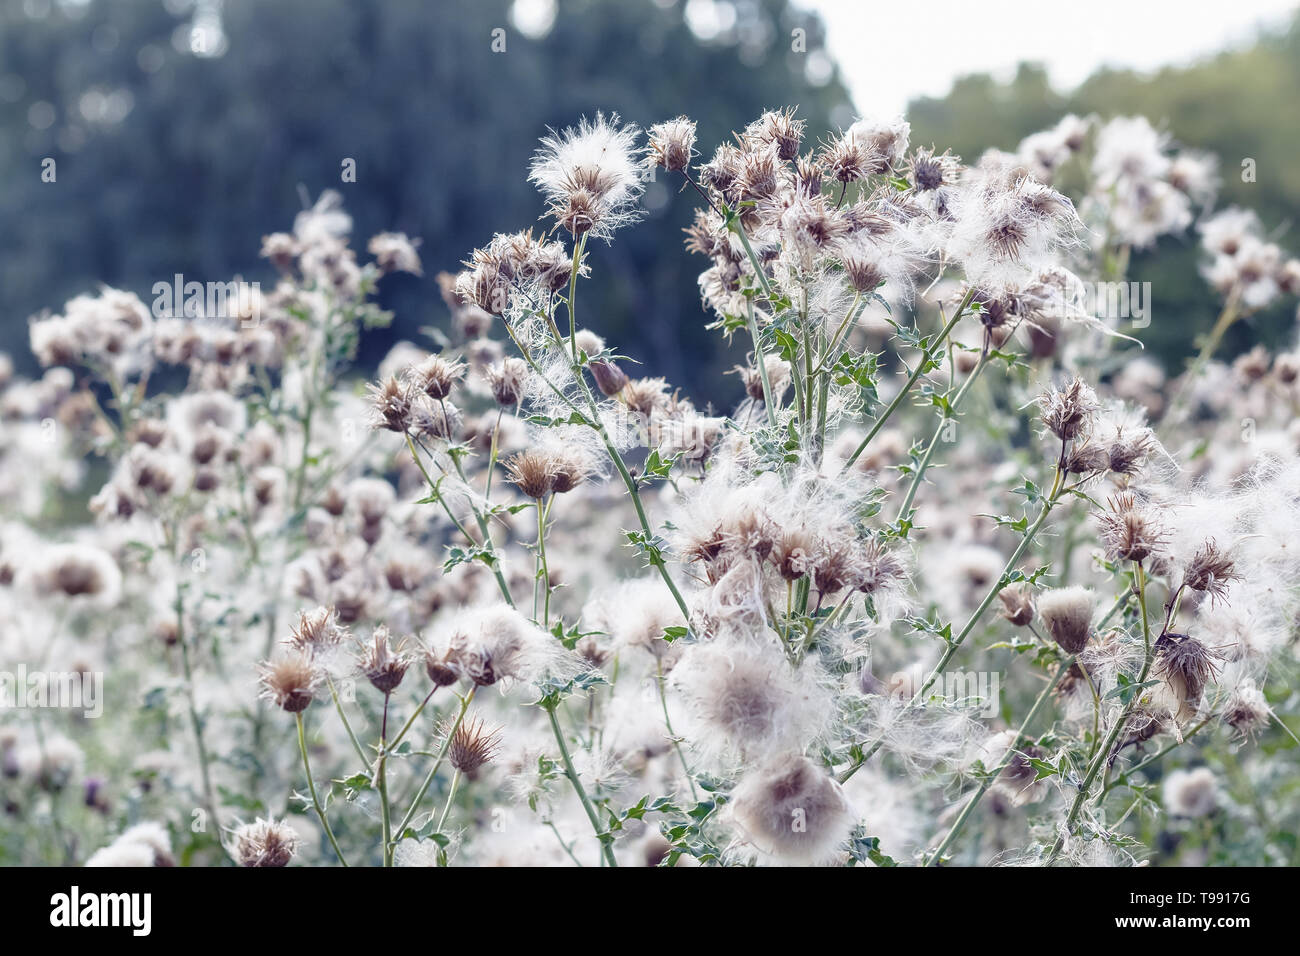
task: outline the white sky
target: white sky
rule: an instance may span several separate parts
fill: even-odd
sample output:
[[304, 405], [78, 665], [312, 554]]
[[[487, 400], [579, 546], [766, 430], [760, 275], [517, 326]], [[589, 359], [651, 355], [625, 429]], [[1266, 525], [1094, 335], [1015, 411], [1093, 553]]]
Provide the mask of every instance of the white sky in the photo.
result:
[[981, 71], [1008, 78], [1021, 60], [1045, 63], [1055, 88], [1069, 90], [1102, 65], [1151, 71], [1166, 65], [1187, 63], [1228, 47], [1249, 43], [1259, 26], [1285, 23], [1300, 0], [1081, 0], [1028, 3], [1023, 0], [918, 0], [887, 4], [869, 0], [797, 0], [800, 6], [820, 12], [826, 23], [829, 52], [837, 61], [859, 111], [868, 114], [901, 113], [910, 97], [945, 94], [956, 77]]

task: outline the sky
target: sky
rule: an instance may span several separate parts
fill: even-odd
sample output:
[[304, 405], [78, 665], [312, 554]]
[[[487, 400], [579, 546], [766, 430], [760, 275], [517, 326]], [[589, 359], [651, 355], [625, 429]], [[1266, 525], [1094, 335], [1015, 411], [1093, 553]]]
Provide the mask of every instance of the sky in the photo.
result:
[[[1020, 0], [924, 0], [917, 4], [886, 4], [871, 0], [796, 0], [799, 6], [820, 12], [827, 26], [829, 53], [838, 63], [859, 111], [865, 114], [902, 114], [909, 99], [924, 95], [943, 96], [958, 76], [985, 71], [1007, 79], [1021, 60], [1044, 63], [1055, 87], [1068, 91], [1102, 65], [1152, 71], [1163, 66], [1188, 63], [1231, 46], [1248, 44], [1259, 27], [1284, 23], [1300, 4], [1297, 0], [1092, 0], [1030, 4]], [[922, 12], [930, 26], [919, 24]]]

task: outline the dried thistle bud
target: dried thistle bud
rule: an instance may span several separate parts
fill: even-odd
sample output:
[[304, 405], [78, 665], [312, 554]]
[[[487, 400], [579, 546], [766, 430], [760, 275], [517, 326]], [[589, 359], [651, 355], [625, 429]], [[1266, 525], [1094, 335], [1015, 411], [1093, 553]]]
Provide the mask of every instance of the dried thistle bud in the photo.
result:
[[515, 455], [504, 463], [509, 481], [516, 485], [525, 496], [539, 501], [553, 490], [554, 470], [555, 462], [552, 456], [533, 450], [526, 450]]
[[412, 403], [407, 390], [396, 376], [391, 376], [380, 384], [368, 384], [368, 390], [371, 396], [372, 414], [372, 428], [382, 429], [405, 434], [411, 425]]
[[347, 635], [347, 629], [339, 625], [336, 609], [332, 607], [319, 607], [313, 610], [300, 612], [297, 626], [292, 628], [288, 643], [296, 650], [308, 653], [319, 653], [341, 644]]
[[746, 128], [743, 138], [745, 142], [760, 147], [770, 147], [782, 161], [790, 162], [798, 156], [805, 125], [803, 121], [795, 119], [793, 108], [784, 110], [768, 110]]
[[1067, 474], [1090, 476], [1104, 472], [1110, 467], [1111, 457], [1106, 448], [1090, 441], [1086, 440], [1072, 443], [1062, 461], [1062, 467]]
[[811, 536], [801, 528], [782, 533], [773, 549], [771, 559], [781, 577], [788, 582], [802, 578], [809, 571], [810, 554], [814, 546]]
[[393, 233], [385, 232], [373, 236], [368, 243], [368, 250], [375, 258], [375, 263], [384, 274], [395, 272], [405, 272], [422, 276], [422, 267], [417, 250], [420, 244], [420, 239], [412, 239], [402, 233]]
[[[788, 387], [791, 381], [791, 371], [789, 363], [775, 355], [764, 356], [764, 366], [774, 402], [778, 400]], [[748, 398], [761, 403], [764, 399], [763, 375], [756, 365], [733, 367], [740, 375]]]
[[455, 440], [463, 424], [463, 417], [458, 409], [452, 402], [445, 400], [430, 401], [426, 398], [412, 405], [410, 420], [411, 430], [419, 437], [451, 442]]
[[904, 581], [907, 576], [907, 568], [903, 560], [894, 552], [874, 540], [868, 542], [859, 555], [853, 585], [856, 591], [871, 595], [878, 594]]
[[960, 350], [955, 352], [954, 359], [954, 364], [957, 371], [961, 374], [966, 375], [972, 372], [978, 363], [979, 359], [978, 354], [968, 351]]
[[462, 670], [458, 657], [452, 649], [448, 649], [441, 653], [430, 650], [426, 652], [424, 664], [427, 674], [435, 687], [449, 686], [455, 684], [460, 678]]
[[577, 456], [561, 454], [554, 456], [552, 467], [551, 491], [556, 494], [563, 494], [571, 491], [588, 478], [591, 472], [585, 462]]
[[395, 650], [390, 644], [390, 632], [386, 626], [380, 625], [374, 629], [372, 644], [366, 647], [359, 658], [359, 667], [371, 684], [382, 693], [389, 694], [400, 685], [410, 664], [410, 660], [399, 650]]
[[218, 488], [220, 484], [220, 474], [213, 469], [209, 468], [200, 468], [195, 473], [193, 482], [193, 486], [195, 490], [201, 493], [210, 493]]
[[466, 368], [465, 364], [457, 361], [450, 361], [438, 355], [432, 355], [406, 370], [406, 376], [410, 387], [422, 392], [436, 401], [447, 398], [456, 382], [462, 377]]
[[737, 147], [729, 143], [723, 143], [718, 147], [710, 161], [699, 169], [701, 182], [721, 193], [727, 193], [735, 183], [739, 175], [743, 155]]
[[482, 721], [476, 718], [461, 721], [452, 735], [447, 754], [447, 758], [454, 768], [470, 776], [497, 755], [500, 737], [500, 730], [486, 731]]
[[755, 201], [767, 199], [776, 192], [780, 184], [781, 163], [776, 153], [771, 147], [743, 153], [736, 184], [741, 200]]
[[1037, 603], [1038, 616], [1055, 642], [1068, 654], [1079, 654], [1087, 644], [1091, 633], [1091, 622], [1094, 604], [1092, 592], [1084, 587], [1075, 586], [1066, 588], [1048, 590], [1039, 596]]
[[1118, 474], [1130, 475], [1136, 473], [1146, 462], [1151, 453], [1157, 446], [1150, 429], [1143, 428], [1127, 436], [1117, 435], [1108, 448], [1109, 469]]
[[235, 829], [236, 855], [242, 867], [284, 867], [291, 861], [298, 849], [299, 835], [287, 822], [259, 819], [252, 823], [243, 825]]
[[918, 192], [932, 192], [946, 185], [954, 184], [960, 172], [960, 158], [952, 155], [947, 151], [936, 156], [932, 148], [918, 147], [910, 158], [908, 165], [909, 179]]
[[675, 119], [651, 126], [648, 132], [647, 163], [648, 167], [661, 167], [670, 172], [681, 172], [687, 169], [694, 155], [694, 146], [696, 139], [696, 124], [686, 117], [682, 116]]
[[1253, 737], [1254, 733], [1267, 724], [1273, 715], [1264, 696], [1251, 680], [1245, 680], [1234, 692], [1224, 707], [1221, 715], [1222, 719], [1237, 731], [1243, 739]]
[[522, 402], [528, 375], [528, 366], [522, 358], [505, 358], [501, 362], [488, 367], [485, 374], [494, 399], [501, 407], [516, 407]]
[[1125, 492], [1114, 497], [1109, 502], [1110, 510], [1097, 516], [1099, 521], [1101, 542], [1111, 560], [1141, 562], [1149, 557], [1163, 545], [1164, 535], [1153, 513], [1139, 504], [1132, 493]]
[[1100, 407], [1096, 394], [1082, 379], [1076, 377], [1062, 389], [1053, 387], [1040, 398], [1041, 420], [1053, 434], [1064, 441], [1072, 440], [1086, 433], [1091, 424], [1094, 414]]
[[259, 665], [261, 690], [261, 696], [272, 701], [277, 706], [289, 713], [299, 713], [307, 708], [313, 700], [322, 680], [322, 674], [310, 655], [295, 649], [278, 658]]
[[327, 490], [321, 502], [321, 507], [329, 514], [334, 517], [338, 517], [342, 515], [346, 507], [346, 500], [341, 490], [335, 485], [331, 485]]
[[1185, 570], [1183, 583], [1187, 587], [1197, 591], [1208, 593], [1213, 601], [1225, 596], [1230, 582], [1239, 578], [1232, 558], [1218, 547], [1213, 539], [1208, 539], [1195, 553]]
[[1176, 704], [1175, 720], [1179, 723], [1183, 723], [1195, 716], [1201, 702], [1206, 685], [1217, 672], [1216, 660], [1219, 656], [1198, 639], [1186, 635], [1166, 633], [1157, 640], [1157, 668]]
[[610, 397], [618, 395], [629, 382], [629, 378], [616, 363], [606, 360], [596, 360], [589, 363], [588, 367], [599, 389], [605, 396]]
[[1013, 625], [1019, 627], [1027, 627], [1034, 619], [1035, 614], [1032, 596], [1026, 588], [1016, 587], [1008, 587], [1000, 591], [998, 596], [1003, 606], [1001, 615]]

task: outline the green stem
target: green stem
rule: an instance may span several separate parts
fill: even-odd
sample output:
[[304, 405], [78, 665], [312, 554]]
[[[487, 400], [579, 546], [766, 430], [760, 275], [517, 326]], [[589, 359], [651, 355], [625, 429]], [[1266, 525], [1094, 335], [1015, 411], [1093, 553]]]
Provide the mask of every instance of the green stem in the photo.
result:
[[380, 797], [383, 861], [383, 866], [392, 867], [394, 845], [392, 841], [391, 814], [387, 785], [386, 767], [388, 754], [387, 743], [387, 721], [392, 692], [387, 692], [385, 696], [379, 744], [379, 756], [376, 774], [377, 787]]
[[672, 726], [669, 714], [665, 689], [665, 677], [663, 669], [662, 659], [656, 656], [657, 674], [656, 682], [663, 712], [665, 727], [676, 751], [684, 773], [689, 784], [693, 800], [698, 801], [698, 796], [692, 774], [677, 736]]
[[453, 724], [446, 733], [446, 737], [433, 765], [427, 774], [413, 799], [410, 807], [395, 830], [399, 843], [418, 810], [420, 804], [432, 783], [450, 747], [452, 739], [477, 691], [477, 684], [461, 700], [461, 706]]
[[541, 499], [536, 499], [535, 504], [535, 509], [537, 513], [537, 522], [538, 536], [537, 543], [539, 567], [535, 581], [534, 594], [534, 617], [536, 617], [537, 589], [540, 585], [543, 595], [543, 626], [549, 629], [549, 606], [551, 590], [549, 580], [549, 573], [545, 545], [545, 517], [546, 513]]
[[937, 446], [940, 442], [950, 414], [954, 415], [971, 387], [978, 378], [988, 363], [988, 350], [984, 349], [975, 367], [949, 404], [949, 412], [941, 416], [940, 420], [912, 479], [895, 519], [897, 521], [902, 519], [909, 513], [916, 494], [930, 464]]
[[773, 397], [764, 355], [761, 348], [759, 331], [755, 315], [752, 295], [747, 300], [747, 309], [748, 325], [753, 343], [755, 362], [759, 372], [763, 391], [765, 409], [769, 425], [775, 428], [777, 424]]
[[[1030, 526], [1006, 563], [998, 578], [956, 637], [948, 642], [943, 654], [923, 684], [905, 706], [904, 713], [909, 712], [919, 704], [945, 670], [965, 641], [1001, 591], [1010, 583], [1009, 576], [1039, 533], [1060, 496], [1061, 474], [1058, 470], [1051, 494], [1046, 498], [1034, 523]], [[875, 742], [862, 756], [854, 761], [839, 777], [840, 782], [846, 781], [883, 746], [883, 737]]]
[[1015, 749], [1025, 737], [1027, 729], [1052, 691], [1075, 661], [1075, 657], [1071, 656], [1062, 663], [1053, 678], [1042, 690], [1019, 727], [1005, 754], [995, 768], [988, 772], [957, 818], [940, 844], [922, 865], [927, 868], [939, 861], [958, 836], [987, 791], [1013, 758]]
[[567, 303], [567, 310], [569, 314], [570, 324], [569, 334], [571, 355], [573, 362], [577, 364], [576, 327], [576, 311], [575, 307], [577, 283], [581, 257], [588, 236], [585, 232], [574, 245]]
[[[1088, 799], [1090, 789], [1102, 767], [1107, 761], [1118, 737], [1142, 696], [1139, 688], [1116, 720], [1103, 745], [1094, 757], [1079, 788], [1066, 819], [1062, 833], [1058, 836], [1046, 862], [1049, 867], [1059, 857], [1067, 837], [1073, 835], [1081, 812]], [[1137, 682], [1139, 686], [1146, 682], [1152, 663], [1152, 648], [1149, 621], [1145, 598], [1145, 572], [1140, 562], [1135, 562], [1135, 578], [1140, 608], [1145, 649], [1144, 661]]]
[[295, 715], [297, 726], [297, 735], [299, 748], [305, 771], [312, 804], [330, 844], [344, 867], [349, 866], [340, 848], [318, 797], [310, 765], [306, 743], [304, 727], [303, 713], [299, 712]]
[[899, 392], [876, 420], [869, 432], [846, 462], [843, 469], [845, 471], [852, 467], [874, 438], [906, 398], [915, 383], [932, 362], [936, 351], [941, 346], [963, 315], [973, 296], [972, 290], [961, 302], [952, 319], [948, 321], [935, 340], [923, 353], [922, 357]]
[[368, 766], [370, 761], [358, 739], [343, 708], [332, 678], [327, 675], [327, 682], [336, 711], [349, 737], [355, 752], [364, 765]]
[[613, 837], [602, 828], [598, 817], [575, 769], [561, 728], [558, 721], [554, 704], [544, 705], [560, 751], [566, 775], [583, 807], [601, 845], [602, 854], [607, 865], [614, 868], [618, 865], [612, 849]]
[[[405, 432], [405, 438], [411, 455], [429, 487], [431, 495], [435, 496], [450, 521], [472, 546], [478, 544], [451, 510], [440, 490], [427, 471], [409, 432]], [[470, 502], [471, 509], [474, 513], [484, 537], [484, 545], [492, 560], [491, 570], [505, 601], [513, 608], [514, 604], [508, 585], [501, 571], [490, 536], [485, 529], [485, 524], [476, 507]], [[455, 463], [459, 471], [459, 462]]]
[[442, 833], [444, 826], [449, 814], [461, 777], [461, 773], [458, 768], [454, 773], [450, 786], [448, 796], [438, 822], [437, 828], [437, 832]]

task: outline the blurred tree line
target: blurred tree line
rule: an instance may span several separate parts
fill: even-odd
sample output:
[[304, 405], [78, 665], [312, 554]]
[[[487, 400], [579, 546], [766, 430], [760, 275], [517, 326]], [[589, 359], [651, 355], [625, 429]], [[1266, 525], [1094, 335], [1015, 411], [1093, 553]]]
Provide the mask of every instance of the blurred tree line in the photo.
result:
[[[909, 108], [913, 143], [947, 145], [970, 162], [988, 147], [1014, 149], [1024, 136], [1049, 126], [1066, 113], [1112, 116], [1142, 114], [1170, 134], [1177, 145], [1216, 153], [1223, 182], [1216, 208], [1234, 203], [1257, 211], [1268, 233], [1293, 255], [1300, 255], [1300, 236], [1293, 227], [1300, 217], [1300, 114], [1294, 101], [1300, 88], [1300, 17], [1298, 13], [1286, 30], [1261, 36], [1248, 48], [1228, 51], [1189, 66], [1165, 68], [1151, 75], [1109, 69], [1099, 71], [1069, 95], [1053, 91], [1043, 68], [1023, 63], [1012, 80], [1002, 84], [983, 74], [958, 79], [947, 97], [914, 101]], [[1128, 272], [1131, 280], [1152, 282], [1152, 325], [1141, 333], [1146, 349], [1174, 371], [1194, 352], [1193, 336], [1209, 330], [1222, 304], [1196, 272], [1200, 256], [1195, 235], [1163, 239], [1154, 250], [1134, 256]], [[1295, 346], [1296, 301], [1291, 297], [1231, 329], [1220, 356], [1246, 351], [1259, 340], [1280, 348]], [[1255, 160], [1254, 181], [1243, 179], [1244, 160]]]
[[[419, 328], [448, 322], [434, 278], [498, 232], [535, 226], [544, 204], [525, 176], [539, 136], [601, 109], [643, 126], [684, 113], [699, 121], [700, 147], [705, 154], [766, 107], [795, 103], [814, 131], [851, 121], [848, 97], [828, 62], [812, 83], [809, 62], [823, 46], [821, 21], [778, 0], [742, 0], [714, 7], [714, 21], [692, 31], [674, 0], [564, 0], [543, 36], [548, 2], [527, 2], [533, 28], [504, 0], [431, 4], [418, 0], [226, 0], [218, 9], [204, 0], [143, 0], [52, 5], [44, 0], [0, 0], [0, 219], [0, 344], [27, 372], [34, 368], [26, 343], [27, 316], [102, 282], [132, 290], [151, 302], [150, 287], [179, 273], [202, 282], [241, 276], [271, 285], [275, 272], [256, 256], [262, 234], [291, 227], [302, 185], [313, 198], [325, 188], [340, 189], [355, 221], [354, 246], [378, 231], [399, 230], [421, 238], [425, 277], [393, 276], [384, 284], [384, 306], [397, 312], [395, 326], [368, 336], [360, 360], [373, 366], [400, 337], [420, 341]], [[611, 344], [699, 398], [730, 405], [743, 391], [735, 376], [720, 377], [744, 352], [725, 352], [704, 325], [696, 279], [704, 261], [686, 255], [681, 239], [696, 200], [662, 175], [646, 189], [647, 222], [589, 250], [594, 280], [584, 294], [583, 322], [609, 338]], [[41, 182], [42, 158], [57, 160], [57, 183]], [[356, 183], [339, 182], [343, 159], [356, 160]], [[806, 54], [792, 50], [793, 30], [803, 29]]]
[[[398, 321], [364, 340], [361, 362], [372, 365], [400, 338], [419, 339], [419, 328], [447, 322], [433, 277], [498, 231], [533, 226], [543, 204], [524, 176], [539, 135], [601, 109], [643, 125], [684, 113], [698, 120], [704, 155], [765, 108], [797, 104], [813, 135], [852, 122], [848, 95], [824, 54], [821, 21], [781, 0], [711, 0], [695, 6], [710, 22], [688, 25], [684, 0], [559, 0], [520, 0], [529, 17], [506, 0], [430, 4], [419, 0], [0, 0], [0, 222], [0, 344], [25, 372], [35, 370], [26, 345], [26, 317], [103, 282], [149, 297], [152, 284], [182, 272], [188, 280], [275, 279], [256, 251], [262, 234], [289, 227], [306, 193], [339, 188], [356, 223], [354, 244], [389, 228], [421, 237], [426, 276], [388, 279], [382, 297]], [[1212, 150], [1223, 158], [1224, 199], [1257, 208], [1269, 227], [1285, 228], [1300, 207], [1300, 136], [1292, 99], [1300, 84], [1300, 26], [1198, 65], [1148, 76], [1101, 72], [1071, 95], [1053, 92], [1042, 69], [1026, 65], [1005, 85], [984, 76], [964, 77], [944, 99], [917, 101], [910, 110], [915, 142], [948, 145], [971, 161], [991, 144], [1006, 148], [1067, 112], [1146, 113], [1190, 146]], [[680, 241], [695, 201], [662, 176], [646, 190], [647, 222], [590, 251], [595, 277], [583, 319], [626, 353], [699, 399], [727, 406], [740, 395], [740, 383], [721, 374], [744, 354], [705, 330], [695, 281], [702, 262], [685, 254]], [[1195, 243], [1171, 240], [1157, 261], [1138, 256], [1130, 276], [1153, 281], [1154, 321], [1147, 346], [1173, 364], [1190, 349], [1190, 329], [1209, 327], [1216, 303], [1195, 272]], [[1255, 324], [1274, 339], [1293, 325], [1289, 310], [1278, 309]], [[1258, 182], [1242, 183], [1237, 165], [1244, 156], [1258, 161]], [[339, 181], [344, 158], [356, 160], [356, 183]], [[1242, 326], [1229, 346], [1246, 347], [1256, 330]], [[42, 160], [57, 162], [57, 182], [42, 182]]]

